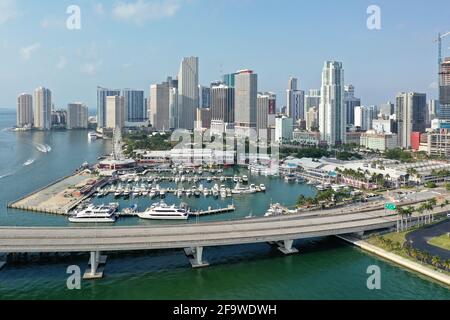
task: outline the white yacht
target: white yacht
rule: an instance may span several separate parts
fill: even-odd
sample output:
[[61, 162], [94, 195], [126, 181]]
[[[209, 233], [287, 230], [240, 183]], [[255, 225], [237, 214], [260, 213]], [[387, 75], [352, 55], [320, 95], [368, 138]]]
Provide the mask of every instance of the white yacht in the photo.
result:
[[246, 176], [245, 174], [242, 178], [243, 183], [248, 183], [249, 181], [247, 174]]
[[181, 208], [177, 207], [174, 205], [170, 206], [163, 202], [153, 205], [142, 213], [138, 213], [139, 218], [143, 219], [156, 220], [187, 220], [189, 216], [188, 210]]
[[94, 132], [89, 132], [88, 135], [88, 140], [91, 141], [96, 140], [98, 138], [96, 133]]
[[114, 223], [117, 217], [116, 213], [119, 207], [119, 203], [112, 203], [108, 205], [100, 205], [98, 206], [90, 204], [87, 208], [77, 211], [68, 218], [69, 222], [74, 223]]

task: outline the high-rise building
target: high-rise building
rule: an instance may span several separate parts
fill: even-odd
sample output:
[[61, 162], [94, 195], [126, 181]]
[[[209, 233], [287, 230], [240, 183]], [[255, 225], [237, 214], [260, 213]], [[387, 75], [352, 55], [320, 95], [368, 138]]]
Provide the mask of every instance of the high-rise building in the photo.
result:
[[126, 114], [125, 109], [125, 100], [123, 96], [106, 96], [106, 128], [113, 129], [118, 128], [122, 129], [125, 125]]
[[197, 108], [196, 111], [196, 128], [199, 129], [209, 129], [211, 126], [211, 110], [208, 108]]
[[359, 106], [361, 106], [361, 99], [355, 97], [355, 90], [353, 85], [346, 85], [344, 88], [344, 99], [346, 111], [346, 120], [347, 124], [352, 124], [356, 126], [355, 122], [354, 124], [355, 118], [355, 108]]
[[388, 117], [394, 114], [395, 114], [395, 108], [393, 103], [389, 102], [387, 102], [387, 103], [379, 105], [379, 113], [384, 119], [384, 117]]
[[291, 77], [288, 82], [287, 97], [287, 106], [286, 112], [288, 117], [292, 118], [295, 121], [302, 119], [305, 119], [305, 92], [301, 90], [298, 90], [298, 79]]
[[106, 114], [106, 101], [108, 96], [120, 96], [122, 91], [118, 90], [110, 89], [99, 87], [97, 87], [97, 122], [98, 128], [103, 128], [107, 127], [106, 124], [107, 115]]
[[377, 114], [376, 107], [374, 106], [357, 106], [354, 110], [354, 119], [353, 123], [355, 127], [357, 127], [364, 131], [366, 131], [372, 129], [372, 126], [373, 120], [377, 118]]
[[441, 64], [440, 73], [439, 96], [439, 119], [450, 119], [450, 56]]
[[88, 126], [88, 108], [85, 104], [81, 103], [69, 103], [67, 109], [67, 124], [66, 122], [67, 129], [86, 129]]
[[291, 142], [293, 138], [293, 119], [286, 116], [280, 116], [282, 117], [277, 117], [275, 120], [275, 141], [281, 144]]
[[318, 111], [319, 110], [321, 95], [320, 90], [316, 89], [311, 89], [305, 97], [305, 113], [307, 113], [311, 108], [316, 107]]
[[346, 139], [346, 113], [344, 99], [344, 71], [341, 62], [331, 61], [325, 62], [322, 74], [321, 100], [319, 112], [319, 126], [321, 134], [321, 139], [331, 145], [337, 145], [345, 143]]
[[164, 82], [160, 84], [155, 84], [151, 86], [150, 91], [150, 120], [153, 128], [159, 131], [164, 131], [170, 129], [171, 126], [170, 121], [170, 97], [171, 89], [168, 82]]
[[258, 135], [260, 135], [260, 130], [267, 130], [269, 125], [269, 118], [271, 106], [276, 105], [276, 95], [271, 92], [265, 92], [263, 93], [258, 93], [257, 98], [257, 118], [256, 127]]
[[123, 94], [125, 101], [126, 121], [132, 123], [144, 123], [147, 119], [147, 107], [145, 104], [145, 95], [143, 90], [124, 89]]
[[252, 129], [256, 131], [257, 103], [257, 91], [258, 81], [257, 74], [250, 70], [242, 70], [237, 72], [235, 79], [235, 133], [239, 136], [249, 136]]
[[234, 88], [235, 86], [235, 79], [236, 73], [230, 73], [232, 74], [227, 74], [223, 75], [222, 80], [223, 84], [227, 85], [226, 86]]
[[194, 124], [196, 113], [196, 109], [199, 104], [199, 93], [198, 89], [199, 79], [199, 61], [198, 57], [187, 57], [182, 60], [178, 77], [178, 92], [179, 96], [178, 101], [178, 116], [179, 128], [191, 130], [194, 129]]
[[34, 101], [35, 105], [34, 114], [34, 127], [41, 130], [51, 130], [51, 122], [52, 100], [52, 94], [50, 90], [43, 87], [38, 87], [34, 92]]
[[29, 127], [31, 128], [33, 125], [33, 99], [31, 94], [29, 94], [23, 93], [18, 96], [17, 101], [17, 119], [16, 124], [18, 128]]
[[439, 111], [439, 101], [435, 99], [430, 99], [428, 103], [428, 117], [427, 126], [431, 125], [431, 122], [438, 117]]
[[212, 120], [219, 120], [225, 123], [234, 123], [235, 111], [235, 88], [231, 87], [222, 84], [211, 88], [211, 110]]
[[319, 116], [318, 107], [314, 106], [313, 107], [309, 109], [309, 110], [306, 114], [306, 129], [309, 131], [317, 130], [317, 129], [319, 125]]
[[199, 85], [199, 108], [210, 108], [211, 102], [211, 91], [210, 87], [207, 87]]
[[53, 105], [51, 115], [51, 124], [52, 128], [56, 128], [60, 129], [68, 127], [67, 126], [67, 110], [55, 110]]
[[407, 149], [411, 147], [411, 132], [418, 132], [422, 133], [425, 132], [426, 126], [426, 117], [427, 111], [426, 94], [416, 93], [411, 92], [407, 93], [398, 93], [396, 100], [396, 113], [398, 137], [398, 145], [403, 148]]

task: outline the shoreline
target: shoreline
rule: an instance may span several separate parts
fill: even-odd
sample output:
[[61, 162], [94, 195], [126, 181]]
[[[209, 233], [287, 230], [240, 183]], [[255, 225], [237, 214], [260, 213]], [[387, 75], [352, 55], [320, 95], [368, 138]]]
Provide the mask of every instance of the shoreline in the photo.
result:
[[401, 266], [437, 281], [442, 284], [450, 288], [450, 276], [431, 269], [427, 267], [416, 262], [411, 261], [395, 254], [375, 246], [363, 240], [361, 240], [351, 236], [337, 236], [338, 238], [359, 248], [363, 250], [376, 255]]

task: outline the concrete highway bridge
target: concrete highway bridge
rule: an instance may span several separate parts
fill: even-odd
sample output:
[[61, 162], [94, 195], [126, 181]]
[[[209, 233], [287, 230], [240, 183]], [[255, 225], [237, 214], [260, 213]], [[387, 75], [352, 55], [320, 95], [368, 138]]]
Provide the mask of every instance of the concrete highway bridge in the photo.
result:
[[257, 218], [240, 220], [193, 224], [144, 227], [61, 228], [9, 227], [0, 228], [0, 253], [51, 253], [90, 252], [90, 268], [86, 271], [85, 279], [101, 278], [103, 274], [102, 266], [107, 258], [99, 253], [125, 251], [163, 249], [184, 249], [187, 255], [193, 257], [190, 261], [194, 268], [209, 266], [203, 258], [203, 247], [220, 246], [268, 242], [278, 246], [279, 250], [285, 254], [292, 254], [298, 252], [293, 246], [293, 241], [299, 239], [349, 234], [394, 227], [397, 221], [396, 214], [387, 215], [385, 210], [375, 210], [367, 212], [355, 212], [305, 215], [301, 214], [277, 217]]

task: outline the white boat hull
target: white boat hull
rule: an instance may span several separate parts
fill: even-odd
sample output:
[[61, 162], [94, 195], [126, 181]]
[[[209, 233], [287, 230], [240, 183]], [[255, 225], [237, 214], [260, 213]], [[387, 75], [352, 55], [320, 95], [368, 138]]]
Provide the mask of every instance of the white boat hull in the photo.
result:
[[141, 213], [143, 214], [138, 214], [138, 217], [142, 219], [149, 220], [186, 220], [190, 217], [188, 215], [184, 216], [180, 216], [158, 215], [158, 216], [147, 214], [145, 214]]
[[117, 219], [113, 218], [81, 218], [71, 217], [68, 219], [70, 223], [115, 223]]

